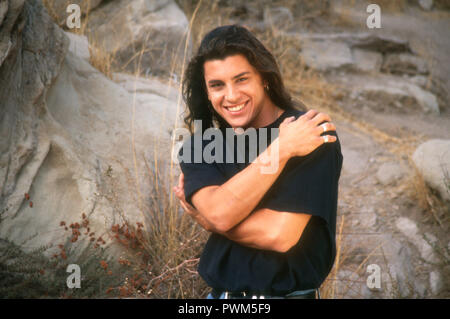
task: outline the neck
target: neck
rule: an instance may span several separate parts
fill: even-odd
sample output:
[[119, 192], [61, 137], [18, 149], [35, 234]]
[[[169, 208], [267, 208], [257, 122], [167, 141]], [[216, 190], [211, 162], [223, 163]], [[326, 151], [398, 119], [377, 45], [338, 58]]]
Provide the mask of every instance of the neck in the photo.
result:
[[[268, 104], [262, 109], [253, 123], [249, 123], [249, 125], [243, 129], [247, 129], [249, 127], [253, 127], [256, 129], [270, 125], [272, 123], [277, 120], [280, 115], [284, 112], [284, 110], [277, 106], [271, 102]], [[237, 128], [233, 128], [234, 130]]]

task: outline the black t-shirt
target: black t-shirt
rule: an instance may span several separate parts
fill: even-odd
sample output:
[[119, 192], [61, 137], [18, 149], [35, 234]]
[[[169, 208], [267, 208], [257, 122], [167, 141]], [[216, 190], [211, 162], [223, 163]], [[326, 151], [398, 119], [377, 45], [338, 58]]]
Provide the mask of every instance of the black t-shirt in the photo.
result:
[[[312, 216], [296, 245], [284, 253], [247, 247], [216, 233], [211, 234], [200, 258], [199, 273], [209, 286], [219, 291], [259, 293], [274, 295], [282, 295], [298, 290], [318, 288], [330, 272], [336, 255], [335, 234], [338, 191], [338, 184], [343, 159], [338, 138], [336, 142], [323, 144], [311, 153], [302, 157], [294, 157], [289, 160], [280, 175], [264, 196], [257, 208], [267, 208], [278, 211], [311, 214]], [[201, 188], [213, 185], [221, 185], [237, 173], [249, 165], [249, 157], [247, 153], [245, 163], [232, 162], [194, 163], [192, 154], [192, 163], [179, 162], [185, 176], [184, 189], [187, 202], [192, 205], [192, 195]], [[277, 128], [286, 117], [293, 116], [297, 117], [305, 113], [298, 110], [288, 109], [275, 121], [266, 127], [270, 133], [270, 128]], [[184, 147], [190, 147], [193, 153], [194, 136], [191, 137], [178, 154], [183, 154]], [[203, 148], [212, 141], [203, 139], [201, 144]], [[223, 142], [224, 159], [227, 148]], [[238, 152], [235, 141], [235, 161]], [[337, 136], [333, 131], [324, 134]], [[272, 141], [269, 133], [267, 145]], [[226, 141], [225, 130], [221, 130]]]

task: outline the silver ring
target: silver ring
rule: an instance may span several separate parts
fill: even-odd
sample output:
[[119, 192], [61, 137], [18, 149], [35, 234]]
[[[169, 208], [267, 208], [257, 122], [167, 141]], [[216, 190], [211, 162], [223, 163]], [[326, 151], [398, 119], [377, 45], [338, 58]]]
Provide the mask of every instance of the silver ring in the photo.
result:
[[326, 123], [325, 123], [320, 126], [323, 128], [323, 132], [326, 132], [327, 130]]
[[324, 142], [324, 143], [328, 143], [328, 138], [329, 138], [327, 135], [323, 136]]

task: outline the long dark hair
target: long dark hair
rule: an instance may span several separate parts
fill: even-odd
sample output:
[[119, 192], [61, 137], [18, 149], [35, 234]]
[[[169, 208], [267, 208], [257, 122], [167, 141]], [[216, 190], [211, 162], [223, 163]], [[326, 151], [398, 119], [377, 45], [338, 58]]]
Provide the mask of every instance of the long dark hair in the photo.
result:
[[201, 42], [196, 55], [191, 59], [187, 67], [182, 86], [183, 98], [190, 112], [185, 116], [184, 121], [192, 134], [194, 131], [194, 120], [202, 120], [202, 131], [208, 128], [214, 127], [214, 121], [218, 124], [219, 128], [231, 127], [215, 110], [208, 99], [206, 86], [204, 76], [204, 63], [209, 60], [224, 59], [229, 56], [237, 54], [241, 54], [245, 56], [251, 65], [258, 71], [262, 78], [268, 85], [268, 95], [272, 102], [279, 107], [286, 110], [294, 107], [294, 103], [290, 95], [285, 89], [278, 66], [274, 57], [265, 47], [250, 31], [243, 27], [238, 25], [228, 25], [218, 27], [207, 33]]

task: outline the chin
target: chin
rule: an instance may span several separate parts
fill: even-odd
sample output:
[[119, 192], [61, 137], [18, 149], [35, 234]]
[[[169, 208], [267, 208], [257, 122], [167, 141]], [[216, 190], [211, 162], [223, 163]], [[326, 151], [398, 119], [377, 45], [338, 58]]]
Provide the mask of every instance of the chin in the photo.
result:
[[246, 121], [228, 121], [228, 123], [229, 123], [231, 127], [236, 128], [246, 128], [248, 126], [248, 122]]

